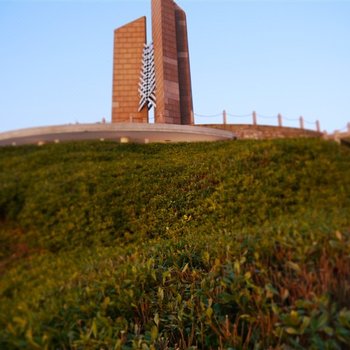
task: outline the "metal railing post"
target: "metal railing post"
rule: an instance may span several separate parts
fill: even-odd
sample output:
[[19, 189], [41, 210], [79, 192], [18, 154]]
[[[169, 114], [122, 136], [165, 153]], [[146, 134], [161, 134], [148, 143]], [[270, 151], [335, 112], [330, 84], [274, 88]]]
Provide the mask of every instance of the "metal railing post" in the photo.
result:
[[321, 132], [321, 129], [319, 120], [316, 121], [316, 126], [317, 132]]
[[223, 124], [226, 125], [227, 123], [227, 115], [226, 110], [223, 110]]
[[282, 116], [279, 112], [278, 117], [278, 126], [281, 127], [282, 127]]
[[253, 111], [252, 113], [253, 125], [255, 125], [256, 127], [257, 123], [257, 115], [256, 111]]

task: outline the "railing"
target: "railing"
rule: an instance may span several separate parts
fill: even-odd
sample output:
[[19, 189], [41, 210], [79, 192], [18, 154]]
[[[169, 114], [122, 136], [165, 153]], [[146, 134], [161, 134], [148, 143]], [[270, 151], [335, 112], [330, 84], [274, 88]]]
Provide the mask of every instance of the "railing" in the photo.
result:
[[[200, 119], [205, 120], [205, 124], [236, 124], [259, 125], [269, 125], [281, 127], [285, 126], [290, 127], [298, 127], [301, 129], [307, 129], [316, 130], [317, 132], [321, 132], [320, 122], [317, 120], [313, 122], [307, 120], [306, 121], [302, 115], [298, 118], [288, 118], [279, 113], [275, 116], [268, 116], [259, 114], [254, 111], [249, 114], [239, 115], [228, 113], [225, 109], [223, 112], [218, 114], [210, 115], [199, 114], [195, 113], [195, 124], [199, 124], [197, 121]], [[258, 123], [262, 120], [265, 120], [265, 123]], [[311, 127], [305, 127], [305, 125], [309, 125]], [[206, 122], [207, 120], [210, 122]], [[297, 122], [297, 126], [295, 125]]]
[[338, 130], [335, 130], [333, 134], [327, 135], [328, 138], [333, 139], [338, 142], [339, 142], [343, 139], [348, 138], [350, 138], [350, 121], [347, 125], [342, 128]]

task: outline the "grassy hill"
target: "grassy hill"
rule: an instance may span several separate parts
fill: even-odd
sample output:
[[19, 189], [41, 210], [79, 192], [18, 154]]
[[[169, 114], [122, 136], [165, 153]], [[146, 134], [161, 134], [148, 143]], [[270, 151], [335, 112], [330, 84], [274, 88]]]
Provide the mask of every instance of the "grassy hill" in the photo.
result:
[[350, 340], [350, 153], [348, 148], [320, 140], [277, 140], [273, 141], [242, 141], [202, 144], [154, 145], [126, 145], [88, 142], [0, 149], [0, 349], [307, 349], [349, 349]]

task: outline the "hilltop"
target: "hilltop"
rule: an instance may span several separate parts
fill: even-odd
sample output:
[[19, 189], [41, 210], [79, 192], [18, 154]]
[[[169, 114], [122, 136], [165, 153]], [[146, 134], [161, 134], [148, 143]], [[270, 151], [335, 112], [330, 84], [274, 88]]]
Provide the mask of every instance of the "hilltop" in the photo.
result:
[[241, 141], [189, 144], [123, 145], [111, 142], [88, 142], [0, 148], [0, 349], [190, 349], [346, 349], [350, 344], [350, 155], [349, 148], [321, 140], [296, 139], [267, 141]]

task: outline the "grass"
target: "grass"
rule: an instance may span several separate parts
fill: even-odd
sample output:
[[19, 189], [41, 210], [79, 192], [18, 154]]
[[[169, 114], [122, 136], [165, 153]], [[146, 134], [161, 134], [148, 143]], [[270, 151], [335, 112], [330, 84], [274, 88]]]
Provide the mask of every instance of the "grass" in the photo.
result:
[[293, 349], [347, 349], [350, 345], [350, 157], [348, 148], [320, 140], [277, 140], [273, 141], [242, 141], [202, 144], [156, 145], [125, 145], [91, 142], [0, 149], [0, 349]]

